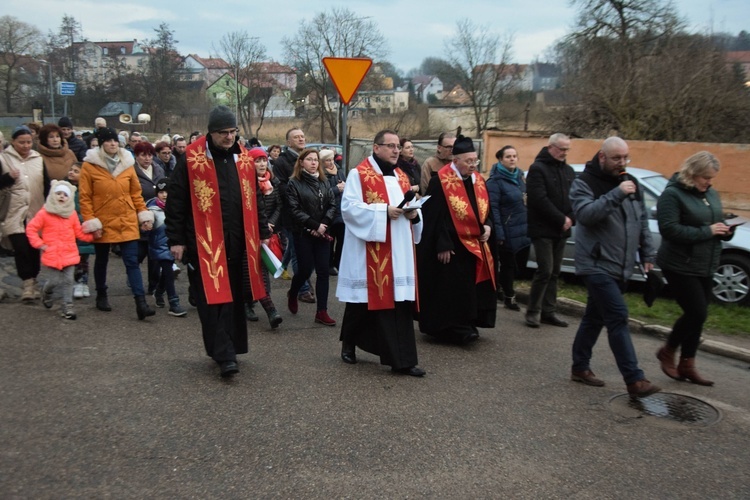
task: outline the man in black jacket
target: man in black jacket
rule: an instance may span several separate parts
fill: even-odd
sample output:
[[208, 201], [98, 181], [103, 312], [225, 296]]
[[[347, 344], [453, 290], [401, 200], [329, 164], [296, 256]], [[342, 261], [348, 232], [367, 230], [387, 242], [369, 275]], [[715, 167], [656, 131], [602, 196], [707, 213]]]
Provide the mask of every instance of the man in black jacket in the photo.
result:
[[565, 162], [572, 141], [563, 133], [557, 133], [550, 136], [548, 146], [542, 148], [527, 173], [528, 235], [532, 240], [538, 266], [533, 278], [525, 320], [527, 326], [537, 328], [543, 323], [564, 327], [569, 325], [556, 314], [557, 282], [567, 239], [571, 233], [570, 229], [574, 223], [572, 207], [569, 198], [570, 187], [575, 177], [574, 169]]
[[[180, 159], [170, 179], [170, 192], [165, 211], [166, 231], [172, 253], [177, 261], [185, 257], [188, 267], [188, 273], [200, 320], [206, 353], [219, 365], [221, 377], [228, 377], [238, 373], [237, 354], [248, 353], [248, 338], [244, 307], [247, 299], [243, 285], [243, 260], [248, 261], [251, 297], [257, 299], [266, 295], [258, 263], [258, 249], [271, 235], [264, 212], [256, 210], [262, 198], [252, 160], [237, 140], [236, 116], [226, 106], [216, 106], [209, 115], [208, 134], [188, 145], [186, 156]], [[251, 185], [251, 189], [243, 189], [243, 185]]]
[[68, 117], [61, 117], [58, 122], [58, 125], [61, 129], [63, 137], [66, 141], [70, 150], [74, 153], [79, 161], [83, 161], [87, 150], [86, 144], [75, 135], [72, 120]]
[[[287, 241], [282, 263], [285, 269], [290, 263], [294, 273], [298, 273], [298, 268], [294, 245], [294, 238], [291, 230], [292, 224], [292, 219], [287, 209], [286, 189], [299, 154], [304, 150], [306, 145], [304, 132], [297, 126], [288, 130], [286, 134], [286, 140], [287, 146], [274, 162], [273, 171], [274, 175], [280, 182], [280, 196], [282, 203], [282, 231]], [[298, 300], [308, 303], [316, 302], [309, 283], [305, 282], [299, 292]]]

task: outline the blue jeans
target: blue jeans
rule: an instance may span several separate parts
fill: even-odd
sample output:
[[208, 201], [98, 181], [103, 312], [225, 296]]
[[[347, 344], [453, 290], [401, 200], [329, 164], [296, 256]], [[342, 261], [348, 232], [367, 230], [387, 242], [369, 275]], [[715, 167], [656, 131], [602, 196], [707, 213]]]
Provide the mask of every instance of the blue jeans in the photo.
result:
[[[120, 242], [121, 257], [125, 266], [127, 277], [133, 296], [137, 297], [145, 295], [141, 273], [138, 260], [138, 240]], [[94, 274], [96, 289], [99, 293], [107, 290], [106, 279], [110, 247], [110, 243], [94, 243], [96, 258], [94, 264]]]
[[635, 351], [628, 328], [628, 310], [622, 294], [625, 283], [605, 274], [583, 276], [588, 292], [588, 296], [586, 310], [580, 324], [572, 347], [573, 371], [578, 372], [590, 370], [590, 362], [593, 348], [603, 327], [606, 326], [610, 348], [626, 384], [631, 384], [645, 378], [643, 371], [639, 368]]

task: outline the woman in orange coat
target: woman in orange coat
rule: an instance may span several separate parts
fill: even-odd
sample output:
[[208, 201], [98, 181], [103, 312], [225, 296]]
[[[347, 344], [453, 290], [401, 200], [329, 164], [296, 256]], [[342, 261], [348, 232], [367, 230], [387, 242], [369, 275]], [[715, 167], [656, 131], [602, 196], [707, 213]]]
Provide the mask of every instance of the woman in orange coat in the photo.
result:
[[142, 277], [138, 263], [138, 241], [140, 237], [140, 231], [151, 231], [154, 218], [153, 213], [147, 209], [141, 193], [141, 186], [134, 168], [134, 158], [127, 150], [120, 148], [117, 134], [113, 128], [101, 128], [96, 133], [100, 146], [87, 152], [82, 168], [79, 184], [80, 204], [81, 214], [85, 222], [98, 218], [103, 228], [103, 235], [95, 244], [96, 257], [94, 267], [94, 275], [97, 294], [96, 307], [103, 311], [112, 311], [108, 301], [106, 279], [107, 266], [111, 244], [119, 244], [129, 283], [135, 299], [137, 316], [141, 320], [156, 313], [146, 303]]

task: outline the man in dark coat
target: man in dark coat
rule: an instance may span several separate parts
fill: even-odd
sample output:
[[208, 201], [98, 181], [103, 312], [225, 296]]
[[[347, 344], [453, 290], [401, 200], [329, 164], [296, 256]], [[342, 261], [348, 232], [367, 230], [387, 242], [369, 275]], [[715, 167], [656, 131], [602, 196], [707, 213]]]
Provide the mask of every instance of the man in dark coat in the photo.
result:
[[58, 126], [61, 128], [63, 139], [67, 140], [68, 147], [76, 156], [79, 162], [82, 162], [87, 152], [87, 148], [85, 143], [75, 135], [72, 120], [68, 117], [61, 117], [58, 122]]
[[[217, 106], [209, 115], [208, 134], [188, 145], [186, 155], [177, 164], [170, 180], [170, 196], [165, 210], [167, 234], [175, 260], [186, 258], [190, 283], [197, 305], [206, 352], [219, 364], [221, 377], [228, 377], [238, 372], [236, 355], [248, 352], [247, 326], [244, 307], [247, 298], [243, 296], [243, 259], [248, 261], [253, 299], [260, 299], [265, 293], [258, 265], [257, 247], [271, 236], [264, 213], [258, 210], [261, 196], [253, 161], [237, 141], [237, 128], [235, 115], [226, 106]], [[242, 182], [251, 183], [252, 189], [243, 190]]]
[[496, 303], [494, 276], [494, 263], [488, 242], [492, 233], [489, 200], [484, 179], [477, 173], [478, 158], [471, 139], [459, 135], [453, 146], [453, 161], [442, 168], [430, 179], [426, 194], [432, 197], [423, 206], [424, 226], [421, 242], [417, 246], [419, 301], [419, 331], [449, 342], [463, 344], [474, 341], [480, 336], [476, 327], [489, 328], [495, 327]]
[[[287, 146], [274, 162], [273, 171], [274, 175], [280, 182], [280, 197], [283, 203], [281, 220], [283, 235], [287, 242], [282, 262], [283, 266], [291, 265], [292, 271], [296, 274], [298, 269], [293, 240], [294, 236], [291, 230], [293, 220], [285, 204], [287, 187], [289, 179], [292, 175], [299, 154], [304, 150], [306, 145], [304, 132], [298, 126], [287, 130], [286, 137]], [[309, 283], [305, 282], [299, 292], [297, 300], [311, 304], [316, 302]]]
[[570, 229], [574, 223], [573, 212], [569, 198], [570, 187], [575, 177], [575, 172], [566, 161], [571, 142], [566, 135], [558, 133], [552, 135], [547, 146], [542, 148], [527, 173], [528, 235], [532, 241], [538, 266], [532, 281], [525, 321], [527, 326], [537, 328], [543, 323], [566, 328], [568, 323], [556, 315], [557, 282], [567, 239], [571, 233]]

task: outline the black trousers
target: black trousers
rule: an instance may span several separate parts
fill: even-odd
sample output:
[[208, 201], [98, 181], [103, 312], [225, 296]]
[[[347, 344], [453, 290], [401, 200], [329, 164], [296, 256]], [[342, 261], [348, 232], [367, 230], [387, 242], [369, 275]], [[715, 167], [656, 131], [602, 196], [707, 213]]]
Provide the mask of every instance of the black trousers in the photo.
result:
[[201, 324], [204, 346], [207, 354], [218, 363], [226, 361], [236, 361], [236, 355], [248, 353], [248, 336], [244, 305], [241, 256], [228, 259], [227, 273], [233, 298], [232, 302], [220, 304], [207, 304], [203, 281], [200, 271], [190, 263], [188, 267], [188, 277]]
[[39, 251], [31, 245], [25, 233], [7, 235], [14, 251], [14, 258], [18, 276], [23, 280], [33, 279], [37, 277], [40, 271], [40, 255]]
[[681, 348], [681, 357], [692, 358], [696, 355], [703, 326], [707, 318], [709, 304], [712, 292], [713, 282], [713, 277], [705, 277], [689, 276], [664, 269], [663, 273], [669, 284], [670, 290], [678, 304], [683, 311], [683, 315], [676, 320], [667, 341], [668, 346], [674, 349]]
[[497, 281], [498, 289], [502, 289], [503, 293], [507, 298], [515, 295], [514, 287], [513, 285], [515, 278], [521, 274], [525, 270], [530, 251], [530, 245], [524, 248], [515, 253], [499, 250], [497, 257], [498, 263]]

